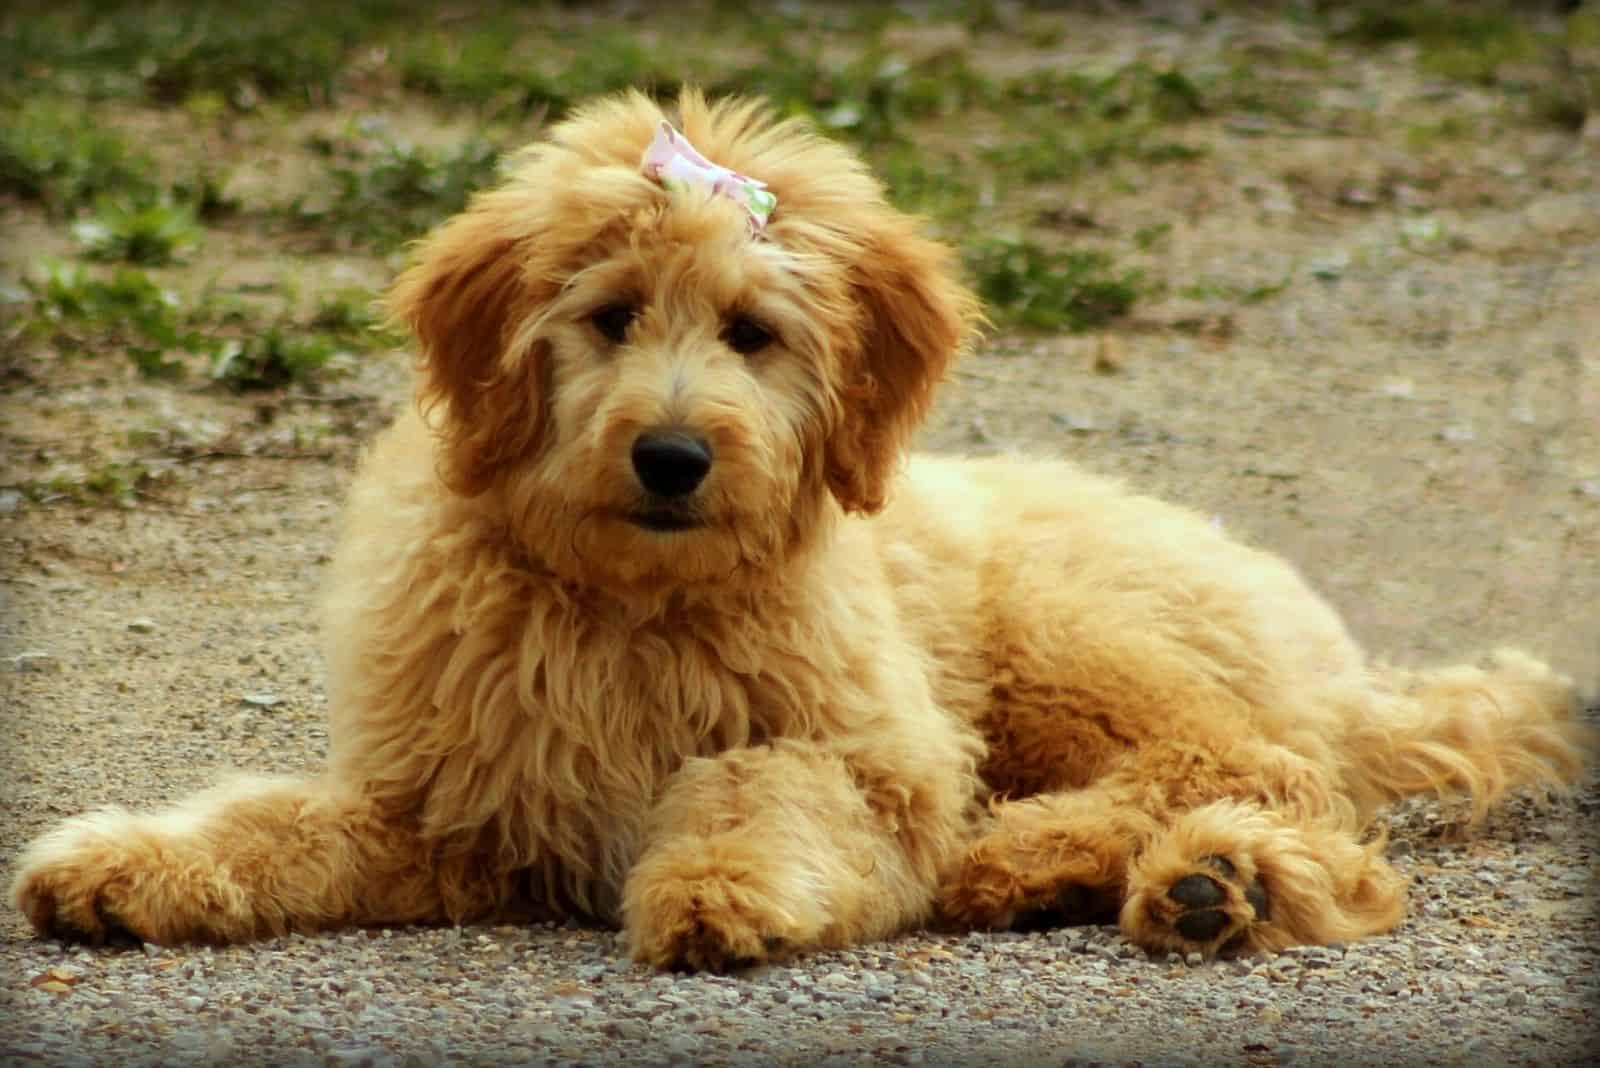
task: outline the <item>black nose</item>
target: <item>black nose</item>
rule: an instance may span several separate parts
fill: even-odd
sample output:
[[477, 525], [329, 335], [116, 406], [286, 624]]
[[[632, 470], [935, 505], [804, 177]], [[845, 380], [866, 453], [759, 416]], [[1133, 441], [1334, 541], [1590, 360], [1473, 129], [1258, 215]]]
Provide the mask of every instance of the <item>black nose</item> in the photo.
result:
[[713, 462], [709, 446], [704, 440], [681, 432], [646, 432], [636, 439], [631, 452], [632, 465], [641, 483], [650, 493], [663, 497], [682, 497], [692, 492], [704, 479]]

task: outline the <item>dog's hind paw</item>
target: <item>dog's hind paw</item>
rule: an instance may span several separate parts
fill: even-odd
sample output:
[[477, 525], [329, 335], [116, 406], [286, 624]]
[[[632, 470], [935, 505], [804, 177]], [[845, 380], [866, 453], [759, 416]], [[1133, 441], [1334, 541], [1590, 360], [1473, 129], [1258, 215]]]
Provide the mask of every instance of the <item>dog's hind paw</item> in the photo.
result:
[[1240, 947], [1251, 925], [1271, 919], [1270, 896], [1260, 879], [1242, 875], [1237, 864], [1225, 856], [1211, 855], [1200, 858], [1196, 868], [1168, 882], [1163, 889], [1136, 895], [1123, 917], [1135, 939], [1150, 948], [1202, 953], [1208, 956]]

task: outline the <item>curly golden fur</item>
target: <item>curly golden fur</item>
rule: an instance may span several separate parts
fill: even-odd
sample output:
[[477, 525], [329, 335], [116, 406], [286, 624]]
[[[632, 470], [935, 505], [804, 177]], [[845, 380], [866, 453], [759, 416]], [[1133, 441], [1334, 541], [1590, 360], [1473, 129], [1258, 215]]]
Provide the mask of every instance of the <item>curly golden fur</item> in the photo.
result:
[[352, 924], [574, 915], [622, 925], [637, 959], [661, 966], [720, 967], [872, 939], [932, 920], [985, 927], [1112, 918], [1141, 946], [1211, 954], [1358, 937], [1391, 928], [1402, 915], [1403, 880], [1362, 832], [1379, 805], [1419, 791], [1470, 793], [1477, 813], [1516, 786], [1571, 782], [1589, 745], [1566, 681], [1523, 653], [1500, 652], [1480, 666], [1411, 673], [1369, 664], [1329, 607], [1282, 560], [1232, 541], [1205, 519], [1059, 463], [906, 457], [908, 440], [981, 315], [945, 248], [923, 238], [849, 152], [749, 102], [708, 103], [691, 91], [676, 104], [683, 132], [713, 159], [766, 181], [779, 208], [760, 236], [732, 201], [667, 190], [640, 173], [639, 159], [664, 113], [637, 93], [590, 103], [515, 161], [506, 181], [423, 241], [391, 300], [420, 343], [419, 405], [379, 439], [361, 467], [329, 584], [325, 623], [332, 717], [330, 766], [316, 779], [235, 781], [160, 814], [101, 811], [65, 823], [23, 857], [14, 898], [39, 931], [71, 938], [230, 941]]

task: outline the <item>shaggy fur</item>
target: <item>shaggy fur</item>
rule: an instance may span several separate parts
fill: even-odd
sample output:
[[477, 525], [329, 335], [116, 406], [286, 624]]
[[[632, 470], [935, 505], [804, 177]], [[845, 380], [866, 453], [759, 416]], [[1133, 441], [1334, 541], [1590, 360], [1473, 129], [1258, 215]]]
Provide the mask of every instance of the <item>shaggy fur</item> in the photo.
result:
[[[592, 103], [519, 158], [505, 182], [422, 242], [392, 301], [420, 342], [420, 405], [376, 441], [357, 478], [326, 598], [332, 757], [319, 778], [237, 781], [160, 814], [107, 810], [70, 821], [33, 844], [21, 862], [14, 899], [40, 932], [73, 938], [230, 941], [344, 925], [574, 915], [622, 925], [637, 959], [661, 966], [719, 967], [881, 937], [934, 919], [989, 928], [1114, 918], [1140, 946], [1209, 954], [1358, 937], [1391, 928], [1402, 916], [1403, 880], [1362, 832], [1379, 805], [1421, 791], [1470, 794], [1476, 814], [1519, 785], [1570, 783], [1588, 746], [1567, 682], [1527, 655], [1502, 651], [1478, 666], [1412, 673], [1369, 664], [1328, 606], [1281, 560], [1232, 541], [1202, 518], [1058, 463], [904, 457], [907, 441], [980, 316], [945, 249], [923, 238], [847, 151], [744, 101], [709, 105], [692, 92], [677, 103], [681, 128], [712, 159], [767, 181], [779, 207], [759, 237], [733, 202], [663, 190], [637, 166], [663, 112], [639, 94]], [[662, 502], [642, 487], [634, 443], [666, 429], [702, 440], [712, 466], [687, 499]]]

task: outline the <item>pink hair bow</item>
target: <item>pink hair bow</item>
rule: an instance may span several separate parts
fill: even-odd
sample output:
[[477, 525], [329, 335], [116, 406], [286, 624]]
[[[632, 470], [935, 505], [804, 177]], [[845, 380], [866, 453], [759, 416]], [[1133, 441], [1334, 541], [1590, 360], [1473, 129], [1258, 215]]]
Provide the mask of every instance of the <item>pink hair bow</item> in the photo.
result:
[[745, 207], [754, 231], [761, 232], [776, 205], [776, 196], [767, 191], [764, 183], [711, 162], [698, 152], [689, 141], [666, 120], [662, 120], [653, 141], [644, 154], [641, 164], [643, 172], [669, 189], [707, 189], [710, 194], [728, 197]]

